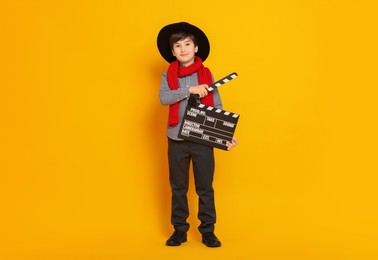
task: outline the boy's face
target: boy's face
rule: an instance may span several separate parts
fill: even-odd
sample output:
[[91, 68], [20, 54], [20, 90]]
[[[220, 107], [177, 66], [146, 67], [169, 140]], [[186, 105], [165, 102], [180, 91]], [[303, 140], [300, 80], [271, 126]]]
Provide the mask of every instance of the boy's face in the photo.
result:
[[194, 61], [195, 54], [198, 50], [198, 46], [195, 46], [195, 45], [192, 40], [188, 37], [184, 39], [174, 43], [173, 46], [172, 53], [176, 58], [180, 64], [181, 65], [186, 67], [190, 65], [195, 62]]

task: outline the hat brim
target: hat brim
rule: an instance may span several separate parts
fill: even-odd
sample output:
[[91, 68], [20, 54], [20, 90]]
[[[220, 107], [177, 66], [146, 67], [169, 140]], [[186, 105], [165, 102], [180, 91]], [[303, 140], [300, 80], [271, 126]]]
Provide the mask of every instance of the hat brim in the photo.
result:
[[210, 50], [210, 45], [207, 37], [203, 31], [197, 27], [186, 22], [181, 22], [177, 23], [170, 24], [162, 28], [159, 33], [157, 39], [157, 45], [160, 53], [165, 60], [170, 63], [177, 59], [173, 56], [172, 51], [169, 44], [169, 37], [174, 33], [178, 31], [185, 31], [194, 35], [197, 41], [198, 47], [198, 51], [195, 56], [199, 56], [204, 62], [206, 60], [209, 54]]

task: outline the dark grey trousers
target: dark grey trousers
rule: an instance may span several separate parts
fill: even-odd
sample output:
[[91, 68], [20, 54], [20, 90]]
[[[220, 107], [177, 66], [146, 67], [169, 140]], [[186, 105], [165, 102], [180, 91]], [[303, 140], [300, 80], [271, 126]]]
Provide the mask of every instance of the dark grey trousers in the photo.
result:
[[212, 147], [188, 141], [176, 141], [168, 138], [169, 177], [172, 193], [171, 222], [175, 230], [187, 232], [190, 224], [186, 221], [189, 215], [187, 196], [189, 181], [189, 173], [190, 163], [192, 160], [196, 193], [199, 197], [199, 204], [198, 219], [202, 222], [198, 228], [201, 233], [214, 232], [214, 225], [216, 221], [216, 215], [214, 197], [214, 191], [212, 186], [214, 173], [214, 152]]

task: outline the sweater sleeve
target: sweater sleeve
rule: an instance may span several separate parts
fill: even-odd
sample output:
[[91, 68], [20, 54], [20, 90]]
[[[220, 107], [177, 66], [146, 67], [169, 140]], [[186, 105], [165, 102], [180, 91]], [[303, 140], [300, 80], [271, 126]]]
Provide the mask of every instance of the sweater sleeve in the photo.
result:
[[[222, 107], [222, 103], [220, 95], [218, 88], [214, 88], [213, 92], [214, 106], [215, 108], [219, 109], [223, 109]], [[214, 83], [214, 77], [212, 74], [213, 81]]]
[[167, 77], [166, 73], [163, 73], [161, 81], [160, 90], [160, 101], [162, 105], [170, 105], [180, 101], [183, 99], [190, 97], [189, 88], [180, 88], [176, 90], [171, 90], [168, 85]]

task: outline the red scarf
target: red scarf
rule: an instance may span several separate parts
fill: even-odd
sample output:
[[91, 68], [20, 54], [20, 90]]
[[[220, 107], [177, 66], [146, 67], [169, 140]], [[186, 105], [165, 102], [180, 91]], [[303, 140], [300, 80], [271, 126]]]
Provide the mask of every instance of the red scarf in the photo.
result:
[[[195, 59], [194, 63], [186, 67], [180, 66], [177, 60], [173, 61], [170, 65], [167, 72], [167, 77], [169, 88], [172, 90], [177, 90], [179, 87], [178, 78], [184, 77], [192, 74], [197, 72], [198, 84], [206, 84], [210, 86], [212, 83], [212, 76], [210, 70], [203, 65], [200, 57], [196, 56], [195, 55]], [[169, 126], [175, 126], [179, 121], [179, 105], [180, 101], [170, 105], [169, 112], [169, 117], [168, 122]], [[201, 100], [202, 103], [209, 106], [214, 106], [213, 92], [209, 92], [207, 96], [203, 97]]]

